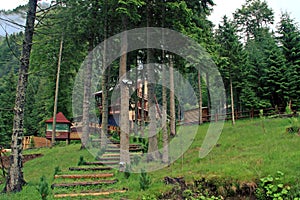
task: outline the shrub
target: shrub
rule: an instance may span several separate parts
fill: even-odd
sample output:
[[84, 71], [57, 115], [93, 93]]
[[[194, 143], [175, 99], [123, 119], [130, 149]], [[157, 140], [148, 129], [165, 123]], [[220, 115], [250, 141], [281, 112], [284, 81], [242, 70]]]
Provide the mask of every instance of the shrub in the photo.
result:
[[131, 173], [131, 166], [128, 164], [126, 164], [124, 173], [124, 177], [127, 179], [130, 177]]
[[61, 171], [61, 170], [59, 166], [56, 166], [54, 169], [54, 175], [52, 176], [54, 176], [60, 173]]
[[78, 166], [84, 165], [85, 163], [83, 155], [82, 157], [81, 155], [78, 162]]
[[40, 182], [37, 189], [39, 192], [41, 196], [41, 198], [42, 200], [46, 200], [49, 193], [49, 189], [48, 184], [46, 180], [45, 176], [43, 176], [40, 178]]
[[141, 169], [140, 182], [139, 180], [140, 187], [142, 190], [146, 190], [150, 187], [151, 183], [151, 180], [147, 173], [146, 173], [144, 169]]
[[300, 200], [300, 184], [299, 179], [291, 188], [291, 189], [288, 196], [289, 196], [289, 199], [298, 200]]
[[290, 188], [289, 186], [284, 186], [284, 184], [282, 182], [282, 178], [284, 174], [282, 172], [278, 171], [276, 176], [274, 177], [270, 175], [266, 177], [260, 179], [260, 183], [258, 188], [256, 189], [255, 194], [258, 200], [275, 199], [285, 199], [289, 196], [288, 195]]

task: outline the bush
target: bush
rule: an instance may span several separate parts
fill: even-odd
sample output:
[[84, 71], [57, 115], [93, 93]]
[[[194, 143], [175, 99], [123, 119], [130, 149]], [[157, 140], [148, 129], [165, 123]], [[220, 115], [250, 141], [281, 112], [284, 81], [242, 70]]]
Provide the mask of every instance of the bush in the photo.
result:
[[84, 165], [85, 163], [83, 155], [82, 157], [81, 155], [78, 162], [78, 166]]
[[54, 175], [52, 176], [54, 176], [60, 173], [61, 171], [61, 170], [59, 166], [56, 166], [54, 169]]
[[258, 200], [277, 199], [287, 199], [290, 188], [289, 186], [285, 186], [282, 182], [282, 178], [284, 174], [282, 172], [278, 171], [276, 176], [274, 177], [270, 175], [266, 177], [260, 179], [260, 183], [258, 188], [256, 189], [255, 194]]
[[151, 180], [147, 173], [146, 173], [144, 169], [142, 169], [141, 172], [140, 179], [139, 184], [140, 182], [140, 187], [142, 190], [146, 190], [150, 187], [151, 183]]
[[127, 179], [130, 177], [131, 173], [131, 166], [128, 164], [126, 164], [124, 173], [124, 177]]
[[37, 189], [39, 192], [41, 196], [41, 198], [42, 200], [46, 200], [49, 193], [49, 189], [48, 184], [46, 180], [45, 176], [43, 176], [40, 178], [40, 182]]
[[299, 180], [295, 183], [296, 184], [292, 186], [288, 196], [289, 196], [289, 199], [298, 200], [300, 200], [300, 184]]

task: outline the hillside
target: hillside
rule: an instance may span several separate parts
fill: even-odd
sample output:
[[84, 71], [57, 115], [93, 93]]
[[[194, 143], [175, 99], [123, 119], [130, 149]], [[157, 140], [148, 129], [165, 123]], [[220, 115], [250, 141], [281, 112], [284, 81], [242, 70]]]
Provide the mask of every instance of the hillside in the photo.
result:
[[[285, 132], [286, 127], [289, 126], [289, 119], [266, 119], [264, 120], [257, 119], [253, 120], [239, 120], [234, 128], [230, 123], [226, 123], [221, 136], [216, 146], [208, 156], [202, 159], [198, 157], [201, 144], [208, 126], [208, 123], [199, 127], [198, 133], [193, 143], [183, 157], [168, 167], [148, 174], [151, 177], [152, 183], [149, 189], [145, 191], [139, 190], [139, 174], [131, 174], [130, 179], [125, 179], [123, 174], [113, 171], [119, 182], [112, 187], [121, 189], [125, 187], [129, 190], [125, 193], [113, 195], [112, 198], [117, 199], [124, 197], [130, 199], [140, 199], [144, 196], [159, 195], [171, 189], [172, 186], [165, 186], [163, 182], [164, 177], [183, 177], [186, 183], [190, 184], [197, 180], [204, 178], [221, 182], [229, 181], [236, 184], [249, 183], [257, 183], [258, 179], [270, 175], [276, 175], [278, 170], [284, 173], [283, 182], [294, 186], [299, 181], [296, 177], [300, 176], [299, 164], [300, 150], [299, 152], [300, 137], [296, 135]], [[38, 153], [44, 154], [44, 156], [27, 162], [24, 167], [24, 172], [25, 178], [28, 184], [21, 193], [9, 196], [1, 195], [0, 199], [39, 199], [39, 194], [35, 188], [37, 185], [41, 176], [45, 175], [50, 186], [53, 181], [54, 168], [59, 166], [63, 173], [67, 173], [68, 168], [76, 166], [81, 155], [88, 161], [94, 161], [94, 158], [85, 150], [80, 150], [80, 144], [72, 144], [68, 146], [60, 146], [50, 149], [29, 150], [24, 152], [25, 154]], [[183, 127], [181, 134], [186, 134], [190, 127]], [[53, 199], [53, 194], [51, 193], [49, 199]], [[99, 198], [91, 197], [87, 199], [97, 199]], [[95, 189], [98, 187], [93, 187], [90, 189]], [[104, 185], [102, 189], [106, 188]]]
[[7, 32], [7, 34], [17, 33], [23, 31], [22, 25], [23, 27], [25, 23], [27, 6], [20, 6], [12, 10], [8, 11], [1, 10], [0, 13], [0, 17], [2, 20], [0, 21], [1, 27], [0, 32], [0, 36], [5, 36]]

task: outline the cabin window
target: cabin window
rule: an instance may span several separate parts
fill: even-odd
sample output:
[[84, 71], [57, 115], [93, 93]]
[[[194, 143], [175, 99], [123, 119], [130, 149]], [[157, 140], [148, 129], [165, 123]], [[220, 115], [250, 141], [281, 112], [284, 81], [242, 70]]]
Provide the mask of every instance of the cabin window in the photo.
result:
[[[69, 125], [67, 124], [56, 124], [56, 131], [63, 132], [69, 132]], [[52, 124], [47, 124], [47, 131], [52, 131]]]

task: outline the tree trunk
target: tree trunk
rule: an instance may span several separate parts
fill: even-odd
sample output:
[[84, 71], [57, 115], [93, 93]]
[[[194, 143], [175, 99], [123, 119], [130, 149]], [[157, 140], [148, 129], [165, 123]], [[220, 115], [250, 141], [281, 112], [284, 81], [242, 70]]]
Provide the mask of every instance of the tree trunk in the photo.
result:
[[83, 106], [82, 123], [83, 125], [82, 130], [81, 143], [82, 141], [81, 148], [81, 149], [85, 149], [88, 144], [90, 128], [89, 123], [90, 125], [90, 117], [89, 113], [90, 109], [91, 86], [92, 67], [93, 59], [93, 46], [94, 48], [93, 42], [93, 38], [92, 36], [89, 42], [89, 51], [87, 64], [85, 65], [84, 84], [84, 89]]
[[174, 68], [173, 57], [174, 56], [170, 55], [170, 65], [169, 69], [170, 77], [170, 135], [175, 136], [176, 134], [176, 121], [175, 104], [174, 86]]
[[[106, 70], [103, 71], [102, 82], [102, 113], [101, 118], [102, 116], [101, 133], [101, 141], [100, 145], [101, 149], [105, 148], [107, 144], [107, 135], [106, 137], [108, 130], [108, 73], [109, 67], [107, 67]], [[106, 41], [104, 40], [103, 66], [104, 67], [106, 67]]]
[[24, 132], [23, 131], [23, 127], [24, 113], [26, 90], [28, 82], [28, 77], [29, 63], [32, 44], [32, 39], [34, 31], [34, 25], [36, 14], [37, 0], [29, 0], [28, 6], [29, 6], [27, 15], [25, 31], [25, 37], [23, 43], [22, 55], [21, 60], [16, 96], [15, 102], [14, 113], [13, 129], [11, 147], [10, 166], [7, 177], [4, 192], [17, 192], [21, 191], [24, 184], [26, 183], [23, 176], [22, 167], [23, 169], [22, 160], [22, 141]]
[[[107, 131], [108, 125], [108, 74], [109, 66], [105, 66], [107, 65], [106, 59], [107, 55], [107, 40], [106, 42], [107, 36], [108, 25], [107, 22], [107, 18], [105, 15], [104, 24], [104, 44], [102, 65], [103, 69], [106, 69], [103, 71], [102, 82], [102, 116], [101, 114], [102, 119], [100, 139], [101, 139], [100, 148], [102, 149], [106, 148], [107, 142], [107, 137], [106, 137], [108, 130]], [[105, 7], [104, 12], [107, 13], [107, 0], [105, 0]]]
[[[209, 74], [210, 73], [206, 72], [206, 78], [207, 94], [207, 105], [208, 113], [206, 114], [211, 115], [211, 106], [210, 91], [210, 87]], [[207, 116], [207, 120], [209, 120], [209, 122], [212, 118], [212, 116], [208, 117], [210, 116]]]
[[[163, 106], [162, 115], [162, 126], [163, 144], [163, 149], [162, 162], [167, 164], [168, 162], [169, 164], [169, 158], [168, 139], [168, 135], [167, 116], [167, 90], [165, 86], [166, 86], [166, 78], [167, 78], [166, 74], [166, 70], [163, 61], [163, 66], [162, 79], [163, 83], [162, 92], [162, 102]], [[164, 59], [165, 55], [164, 50], [162, 54], [162, 59]]]
[[[120, 130], [121, 128], [120, 137], [120, 163], [122, 163], [122, 165], [120, 165], [120, 171], [125, 171], [126, 164], [130, 166], [129, 144], [129, 93], [128, 86], [122, 81], [126, 79], [127, 61], [127, 33], [125, 32], [122, 34], [121, 49], [120, 67], [119, 70], [119, 77], [123, 79], [123, 80], [120, 80], [121, 100], [120, 122]], [[127, 25], [126, 17], [123, 17], [122, 20], [124, 28], [126, 31]]]
[[203, 103], [202, 98], [202, 86], [201, 77], [201, 73], [199, 69], [198, 74], [198, 81], [199, 97], [199, 124], [200, 126], [203, 122], [203, 118], [202, 105], [202, 101]]
[[54, 146], [55, 144], [56, 126], [56, 122], [57, 106], [58, 100], [59, 82], [60, 74], [61, 62], [63, 46], [63, 35], [60, 42], [59, 56], [58, 61], [57, 75], [56, 80], [55, 96], [54, 105], [53, 117], [52, 130], [51, 146]]
[[141, 131], [141, 137], [144, 137], [145, 120], [145, 86], [144, 71], [144, 65], [143, 68], [141, 72], [143, 74], [141, 75], [142, 79], [141, 77], [142, 82], [142, 86], [141, 91], [142, 89], [141, 105], [141, 125], [140, 123]]
[[232, 79], [230, 76], [230, 89], [231, 103], [231, 111], [232, 115], [231, 113], [232, 117], [232, 125], [235, 125], [235, 116], [234, 109], [235, 111], [234, 107], [234, 103], [233, 90]]
[[135, 136], [138, 136], [138, 104], [139, 100], [137, 99], [139, 99], [138, 94], [139, 87], [138, 78], [138, 57], [136, 61], [135, 77], [135, 88], [136, 86], [135, 93], [135, 105], [134, 110], [135, 114], [134, 121], [135, 122], [134, 125], [134, 132]]
[[160, 156], [158, 150], [158, 144], [156, 132], [157, 127], [156, 124], [156, 112], [155, 91], [154, 84], [155, 80], [154, 75], [154, 71], [153, 56], [153, 49], [148, 49], [147, 52], [147, 65], [148, 85], [147, 83], [148, 89], [148, 100], [149, 122], [149, 126], [148, 141], [149, 139], [148, 146], [148, 155], [147, 160], [150, 161], [154, 161], [160, 159]]

